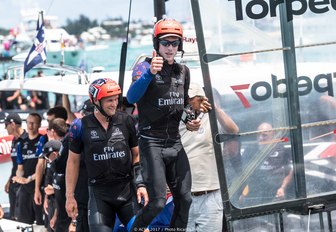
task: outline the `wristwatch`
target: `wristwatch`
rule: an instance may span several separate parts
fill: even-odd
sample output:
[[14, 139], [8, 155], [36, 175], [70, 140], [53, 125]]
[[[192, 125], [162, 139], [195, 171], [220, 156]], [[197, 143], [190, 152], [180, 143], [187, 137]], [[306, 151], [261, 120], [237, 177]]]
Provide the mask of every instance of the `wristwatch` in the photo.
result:
[[28, 178], [27, 178], [30, 183], [32, 180], [32, 176], [28, 176]]

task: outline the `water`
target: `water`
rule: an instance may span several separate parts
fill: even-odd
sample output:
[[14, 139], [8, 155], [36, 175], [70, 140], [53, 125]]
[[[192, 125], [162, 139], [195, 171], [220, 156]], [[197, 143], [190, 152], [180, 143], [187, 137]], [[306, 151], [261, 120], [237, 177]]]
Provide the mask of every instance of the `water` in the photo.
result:
[[[84, 60], [83, 62], [85, 66], [86, 71], [91, 72], [92, 68], [97, 66], [101, 66], [105, 68], [105, 71], [117, 71], [119, 70], [121, 50], [122, 45], [123, 41], [121, 40], [112, 40], [108, 41], [103, 41], [98, 44], [107, 47], [103, 49], [99, 49], [98, 50], [99, 46], [97, 46], [97, 50], [90, 50], [85, 52], [84, 56]], [[152, 46], [133, 47], [129, 45], [128, 46], [126, 65], [126, 70], [131, 68], [131, 66], [138, 56], [142, 54], [152, 54]], [[15, 62], [0, 63], [0, 70], [1, 78], [9, 66], [20, 64], [21, 63]]]
[[[89, 51], [86, 52], [87, 67], [87, 71], [91, 71], [92, 67], [99, 66], [103, 66], [105, 69], [105, 71], [117, 71], [119, 70], [121, 50], [122, 44], [123, 41], [119, 41], [113, 40], [115, 41], [109, 41], [103, 44], [108, 46], [106, 49]], [[138, 56], [144, 54], [152, 54], [152, 46], [134, 47], [128, 45], [127, 57], [126, 64], [126, 70], [129, 69]]]

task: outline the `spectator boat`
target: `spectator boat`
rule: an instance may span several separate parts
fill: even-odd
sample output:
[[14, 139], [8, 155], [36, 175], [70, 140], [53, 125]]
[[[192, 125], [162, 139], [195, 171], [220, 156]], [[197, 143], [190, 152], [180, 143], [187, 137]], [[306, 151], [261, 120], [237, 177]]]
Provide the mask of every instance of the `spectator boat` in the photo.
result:
[[[65, 29], [58, 26], [58, 17], [50, 15], [44, 15], [45, 35], [45, 39], [47, 44], [46, 48], [47, 52], [47, 57], [48, 63], [59, 64], [61, 61], [70, 66], [79, 67], [83, 62], [85, 50], [83, 42], [75, 36], [68, 33]], [[26, 43], [30, 43], [29, 49], [16, 55], [12, 58], [14, 61], [18, 61], [23, 62], [26, 58], [28, 54], [30, 48], [36, 35], [36, 31], [38, 15], [39, 9], [29, 9], [26, 11], [22, 11], [22, 21], [19, 27], [21, 31], [21, 33], [26, 35], [27, 39]]]

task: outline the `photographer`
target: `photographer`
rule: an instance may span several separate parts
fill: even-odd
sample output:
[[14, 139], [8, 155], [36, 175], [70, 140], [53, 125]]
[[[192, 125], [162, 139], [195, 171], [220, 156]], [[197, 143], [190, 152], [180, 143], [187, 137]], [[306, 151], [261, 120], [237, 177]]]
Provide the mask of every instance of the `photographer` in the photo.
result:
[[[189, 160], [192, 179], [192, 187], [191, 189], [192, 203], [190, 207], [187, 231], [197, 231], [201, 232], [212, 231], [222, 231], [223, 223], [223, 211], [221, 195], [219, 183], [211, 130], [209, 116], [208, 114], [203, 114], [200, 110], [200, 105], [205, 97], [205, 94], [202, 87], [195, 83], [190, 83], [189, 92], [189, 101], [190, 107], [185, 112], [182, 117], [186, 122], [197, 118], [202, 120], [201, 126], [197, 132], [189, 131], [185, 123], [180, 123], [180, 128], [181, 140]], [[214, 108], [219, 122], [225, 132], [237, 134], [239, 129], [232, 119], [222, 110], [218, 104], [215, 104]], [[231, 146], [232, 141], [228, 141], [224, 146]]]

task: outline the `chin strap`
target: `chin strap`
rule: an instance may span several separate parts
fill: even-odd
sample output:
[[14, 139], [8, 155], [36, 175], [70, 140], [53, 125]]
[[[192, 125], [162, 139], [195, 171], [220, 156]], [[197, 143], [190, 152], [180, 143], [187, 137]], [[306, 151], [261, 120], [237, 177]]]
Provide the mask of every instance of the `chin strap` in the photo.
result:
[[183, 57], [185, 52], [184, 51], [183, 49], [181, 52], [181, 60]]
[[93, 103], [102, 115], [106, 117], [106, 121], [109, 122], [111, 120], [112, 116], [109, 116], [103, 109], [100, 105], [101, 105], [101, 101], [99, 101], [99, 105], [98, 105], [94, 103]]

